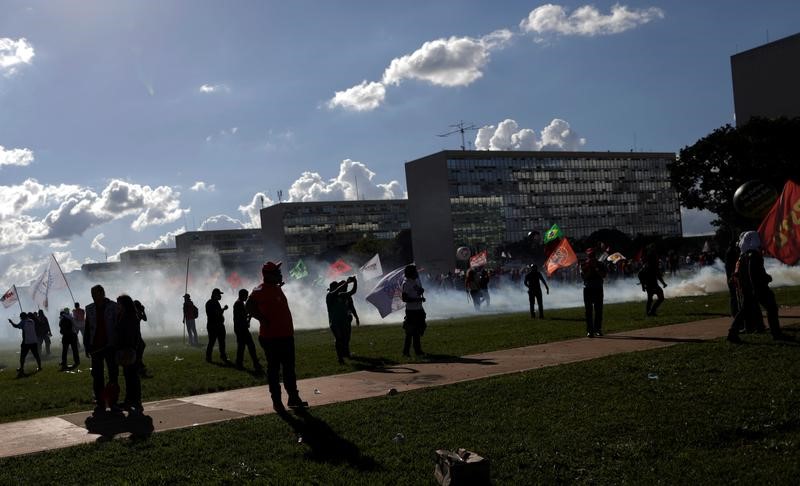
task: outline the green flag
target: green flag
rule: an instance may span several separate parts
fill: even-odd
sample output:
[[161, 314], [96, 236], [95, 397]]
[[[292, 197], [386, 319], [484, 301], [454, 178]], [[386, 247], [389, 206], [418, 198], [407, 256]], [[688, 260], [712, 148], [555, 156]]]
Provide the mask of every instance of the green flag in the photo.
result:
[[544, 234], [544, 244], [547, 244], [555, 240], [563, 237], [563, 234], [557, 224], [555, 224]]
[[289, 272], [292, 278], [297, 279], [302, 279], [308, 275], [308, 271], [306, 266], [304, 262], [300, 259], [293, 268]]

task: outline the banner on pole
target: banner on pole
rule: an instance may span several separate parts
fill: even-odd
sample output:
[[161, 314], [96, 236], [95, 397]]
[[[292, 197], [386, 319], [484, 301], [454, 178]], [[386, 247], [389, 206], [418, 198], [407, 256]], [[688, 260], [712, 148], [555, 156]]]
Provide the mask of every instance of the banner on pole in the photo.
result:
[[12, 287], [0, 297], [0, 301], [4, 308], [8, 308], [18, 302], [18, 297], [15, 286]]
[[577, 263], [577, 256], [566, 238], [563, 238], [556, 248], [548, 258], [544, 265], [548, 276], [550, 276], [556, 269], [568, 267]]
[[787, 265], [795, 265], [800, 259], [800, 185], [790, 180], [785, 183], [781, 194], [767, 214], [757, 230], [767, 254], [774, 257]]
[[328, 279], [336, 278], [337, 276], [350, 271], [353, 268], [343, 260], [341, 258], [329, 266], [327, 275]]
[[379, 256], [377, 253], [376, 255], [360, 268], [360, 272], [364, 281], [368, 281], [382, 276], [383, 272]]
[[402, 300], [402, 284], [404, 280], [404, 275], [405, 265], [385, 275], [375, 286], [370, 293], [366, 296], [366, 300], [375, 306], [382, 318], [397, 310], [404, 308], [405, 304]]
[[67, 282], [56, 261], [54, 255], [51, 254], [46, 267], [43, 272], [32, 286], [32, 300], [41, 308], [48, 310], [49, 298], [50, 291], [67, 288]]
[[487, 250], [478, 253], [470, 258], [470, 267], [472, 268], [484, 266], [487, 264], [488, 260]]

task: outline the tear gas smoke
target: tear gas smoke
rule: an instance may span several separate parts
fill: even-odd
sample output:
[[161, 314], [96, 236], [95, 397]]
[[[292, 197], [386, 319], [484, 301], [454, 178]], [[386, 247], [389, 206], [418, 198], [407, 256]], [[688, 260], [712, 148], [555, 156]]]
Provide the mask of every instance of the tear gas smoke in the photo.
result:
[[[82, 275], [68, 277], [75, 299], [84, 307], [91, 303], [90, 288], [98, 282], [104, 286], [107, 297], [113, 300], [123, 292], [144, 303], [149, 321], [141, 323], [144, 340], [160, 336], [179, 336], [183, 335], [182, 309], [186, 272], [185, 264], [166, 269], [123, 272], [113, 278], [88, 280]], [[216, 255], [191, 260], [188, 291], [201, 314], [197, 321], [198, 333], [205, 334], [205, 305], [213, 288], [218, 287], [224, 292], [221, 304], [230, 306], [225, 313], [227, 331], [232, 340], [232, 308], [240, 288], [251, 289], [260, 283], [260, 266], [248, 273], [224, 272]], [[309, 276], [301, 281], [291, 280], [288, 268], [283, 268], [285, 284], [283, 288], [291, 308], [296, 329], [319, 329], [328, 327], [325, 299], [329, 278], [318, 285], [312, 285], [314, 269], [327, 268], [328, 263], [308, 261]], [[712, 265], [693, 270], [685, 270], [674, 276], [665, 276], [668, 286], [665, 290], [665, 298], [695, 296], [727, 291], [724, 265], [718, 260]], [[427, 300], [424, 305], [429, 319], [442, 319], [476, 315], [459, 281], [456, 290], [437, 289], [432, 282], [424, 282]], [[523, 285], [507, 282], [490, 290], [491, 306], [480, 310], [481, 315], [528, 311], [528, 295]], [[551, 292], [543, 297], [546, 310], [583, 306], [580, 282], [564, 282], [554, 279], [548, 281]], [[404, 313], [401, 309], [382, 320], [376, 309], [364, 299], [377, 281], [359, 281], [358, 291], [354, 298], [363, 325], [402, 323]], [[635, 278], [605, 281], [605, 303], [644, 301], [646, 296]], [[800, 267], [788, 267], [773, 259], [766, 259], [768, 273], [773, 277], [772, 287], [800, 285]], [[6, 319], [18, 320], [19, 305], [0, 310], [0, 315], [5, 325], [0, 325], [0, 345], [6, 348], [19, 343], [20, 332], [8, 325]], [[58, 332], [58, 310], [65, 307], [73, 308], [73, 303], [66, 289], [51, 293], [48, 317], [55, 337]], [[23, 309], [27, 312], [36, 310], [27, 288], [19, 288]], [[258, 321], [251, 322], [251, 331], [258, 331]], [[346, 275], [335, 277], [341, 281]]]

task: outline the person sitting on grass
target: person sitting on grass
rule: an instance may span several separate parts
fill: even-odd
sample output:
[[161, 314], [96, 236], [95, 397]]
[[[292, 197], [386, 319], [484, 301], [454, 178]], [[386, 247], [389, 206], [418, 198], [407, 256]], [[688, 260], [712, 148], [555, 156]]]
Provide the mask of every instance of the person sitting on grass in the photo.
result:
[[30, 314], [22, 312], [20, 315], [20, 322], [16, 325], [11, 319], [7, 319], [14, 328], [21, 329], [22, 333], [22, 341], [20, 351], [20, 366], [17, 370], [19, 376], [24, 376], [24, 364], [29, 351], [33, 354], [37, 364], [37, 371], [41, 371], [41, 361], [38, 349], [38, 340], [33, 319]]

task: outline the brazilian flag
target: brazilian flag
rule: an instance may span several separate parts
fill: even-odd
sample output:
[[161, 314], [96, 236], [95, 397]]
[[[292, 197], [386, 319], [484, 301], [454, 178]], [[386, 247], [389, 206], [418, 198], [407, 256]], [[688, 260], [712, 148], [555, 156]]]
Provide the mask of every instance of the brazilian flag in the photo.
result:
[[546, 244], [558, 239], [563, 238], [563, 234], [557, 224], [554, 224], [545, 234], [543, 243]]
[[297, 279], [302, 279], [308, 275], [308, 271], [306, 266], [302, 259], [299, 259], [295, 266], [289, 272], [292, 278]]

